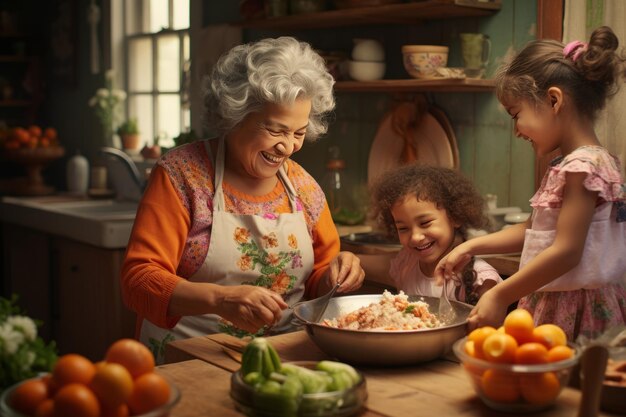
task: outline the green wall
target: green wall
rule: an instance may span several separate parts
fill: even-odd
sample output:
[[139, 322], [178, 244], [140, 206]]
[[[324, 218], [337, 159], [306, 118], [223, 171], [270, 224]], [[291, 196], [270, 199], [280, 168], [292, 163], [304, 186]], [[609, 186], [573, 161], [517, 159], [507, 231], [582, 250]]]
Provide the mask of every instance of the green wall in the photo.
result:
[[[444, 110], [453, 126], [458, 144], [462, 171], [474, 180], [481, 193], [497, 194], [499, 206], [517, 206], [529, 211], [528, 201], [534, 191], [534, 156], [531, 146], [514, 137], [512, 122], [492, 93], [437, 93], [427, 95], [428, 100]], [[519, 48], [535, 37], [536, 2], [524, 0], [503, 0], [501, 10], [492, 16], [484, 18], [458, 18], [417, 22], [413, 25], [385, 25], [282, 32], [248, 30], [244, 31], [244, 39], [248, 41], [268, 36], [291, 35], [310, 43], [317, 49], [343, 51], [349, 55], [354, 38], [374, 38], [385, 44], [387, 68], [385, 78], [408, 78], [403, 68], [400, 49], [403, 44], [440, 44], [450, 46], [449, 67], [461, 66], [460, 48], [458, 34], [462, 32], [483, 32], [492, 39], [492, 54], [486, 77], [491, 76], [508, 51]], [[393, 103], [394, 94], [374, 93], [341, 93], [337, 94], [337, 107], [328, 134], [317, 142], [306, 146], [294, 158], [319, 180], [324, 176], [328, 147], [338, 145], [346, 162], [345, 173], [353, 183], [365, 183], [367, 179], [367, 167], [370, 147], [382, 118]], [[237, 14], [232, 5], [222, 2], [212, 2], [210, 10], [204, 9], [204, 23], [209, 24], [227, 22]]]

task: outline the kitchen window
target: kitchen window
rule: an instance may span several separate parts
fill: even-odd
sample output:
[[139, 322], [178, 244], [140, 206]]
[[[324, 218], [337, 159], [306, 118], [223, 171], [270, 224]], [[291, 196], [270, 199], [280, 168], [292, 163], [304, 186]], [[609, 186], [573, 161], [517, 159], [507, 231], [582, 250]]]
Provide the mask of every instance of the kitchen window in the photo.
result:
[[124, 0], [123, 15], [123, 32], [124, 76], [127, 95], [127, 115], [137, 119], [143, 143], [152, 144], [157, 137], [161, 146], [169, 147], [173, 145], [173, 138], [190, 129], [190, 113], [188, 84], [189, 80], [190, 54], [189, 23], [189, 0]]

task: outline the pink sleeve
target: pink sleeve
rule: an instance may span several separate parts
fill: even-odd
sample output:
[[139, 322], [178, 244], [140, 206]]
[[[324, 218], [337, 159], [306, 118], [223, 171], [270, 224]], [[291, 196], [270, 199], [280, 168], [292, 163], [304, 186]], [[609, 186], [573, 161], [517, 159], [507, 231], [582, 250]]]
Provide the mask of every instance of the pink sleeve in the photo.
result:
[[476, 273], [476, 278], [475, 285], [478, 286], [482, 285], [485, 281], [489, 280], [493, 280], [497, 283], [502, 282], [502, 278], [494, 267], [482, 259], [475, 259], [474, 266], [474, 270]]

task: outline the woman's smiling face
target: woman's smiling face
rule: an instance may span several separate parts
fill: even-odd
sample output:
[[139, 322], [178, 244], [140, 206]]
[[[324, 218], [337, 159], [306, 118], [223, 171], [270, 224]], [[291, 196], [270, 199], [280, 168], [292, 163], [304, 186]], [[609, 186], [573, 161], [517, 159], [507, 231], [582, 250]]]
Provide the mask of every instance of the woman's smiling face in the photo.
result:
[[240, 176], [246, 176], [250, 178], [265, 179], [275, 176], [279, 168], [285, 160], [302, 148], [311, 109], [311, 101], [307, 99], [297, 99], [293, 105], [284, 105], [269, 103], [264, 106], [261, 111], [249, 114], [244, 120], [227, 138], [227, 165]]
[[440, 259], [451, 250], [455, 236], [455, 226], [449, 218], [445, 209], [437, 207], [435, 203], [429, 201], [419, 200], [414, 196], [408, 196], [392, 205], [391, 211], [396, 227], [400, 242], [403, 246], [414, 250], [419, 258], [422, 271], [431, 277], [435, 267]]

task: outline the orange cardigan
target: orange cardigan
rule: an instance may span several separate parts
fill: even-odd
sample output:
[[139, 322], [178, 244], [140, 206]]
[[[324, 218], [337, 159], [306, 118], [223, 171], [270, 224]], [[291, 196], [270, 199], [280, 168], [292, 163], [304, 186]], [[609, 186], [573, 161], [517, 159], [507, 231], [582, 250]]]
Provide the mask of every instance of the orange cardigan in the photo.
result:
[[[121, 289], [125, 304], [138, 315], [137, 328], [138, 331], [144, 318], [158, 326], [166, 328], [174, 327], [181, 317], [167, 315], [169, 301], [175, 287], [179, 281], [186, 278], [180, 275], [182, 257], [186, 251], [198, 250], [189, 234], [193, 220], [190, 214], [190, 208], [183, 203], [181, 182], [174, 180], [179, 186], [174, 185], [166, 164], [158, 163], [152, 171], [149, 183], [139, 206], [127, 248], [121, 274]], [[305, 298], [312, 298], [316, 296], [320, 278], [329, 266], [330, 261], [339, 253], [339, 237], [326, 202], [323, 197], [316, 203], [324, 206], [316, 208], [319, 213], [314, 224], [308, 224], [312, 237], [315, 260], [313, 270], [305, 285]], [[276, 198], [277, 194], [285, 196], [275, 210], [280, 213], [292, 211], [280, 180], [275, 190], [266, 196], [249, 198], [249, 205], [281, 200]], [[292, 181], [296, 183], [304, 178], [315, 182], [305, 170], [293, 161], [289, 161], [289, 177], [301, 175]], [[224, 184], [225, 201], [227, 211], [233, 211], [233, 202], [229, 195], [235, 195], [239, 202], [246, 196]], [[313, 217], [307, 212], [305, 203], [304, 207], [306, 222], [311, 222]], [[321, 191], [318, 185], [314, 183], [315, 194], [319, 200]], [[295, 185], [299, 195], [308, 188]], [[211, 165], [205, 155], [200, 160], [206, 164]], [[207, 190], [207, 185], [194, 184]], [[305, 198], [309, 206], [313, 206], [312, 201]], [[196, 271], [187, 271], [188, 277]], [[200, 256], [207, 254], [200, 251]], [[188, 172], [184, 169], [177, 172]], [[189, 160], [185, 160], [185, 164], [189, 164]], [[208, 188], [212, 189], [212, 182]]]

